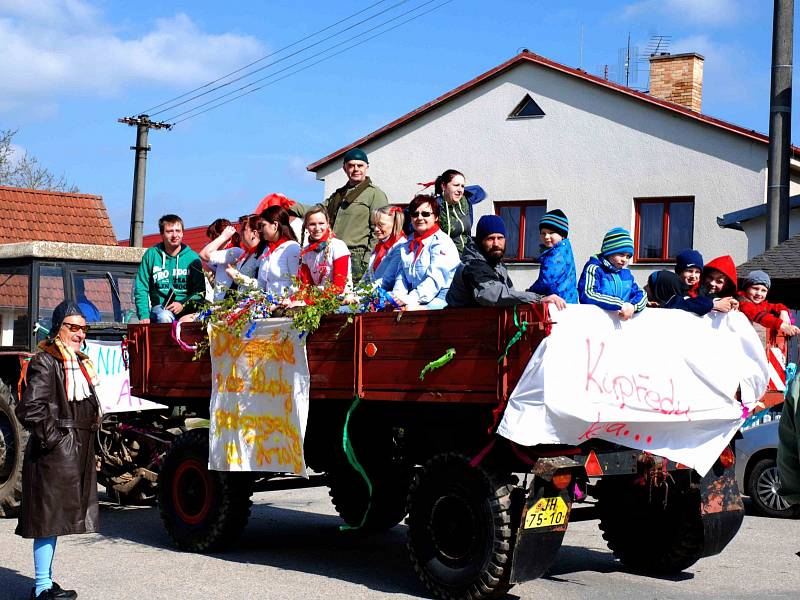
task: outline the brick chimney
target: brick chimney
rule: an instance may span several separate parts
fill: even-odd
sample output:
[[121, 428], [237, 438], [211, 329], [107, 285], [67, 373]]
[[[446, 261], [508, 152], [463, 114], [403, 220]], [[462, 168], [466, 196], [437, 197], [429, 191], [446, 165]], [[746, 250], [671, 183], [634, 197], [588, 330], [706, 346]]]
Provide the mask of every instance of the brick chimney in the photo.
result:
[[697, 112], [701, 112], [703, 71], [704, 57], [696, 53], [671, 54], [665, 53], [664, 54], [652, 55], [649, 60], [650, 64], [650, 95], [665, 100], [679, 104], [689, 109]]

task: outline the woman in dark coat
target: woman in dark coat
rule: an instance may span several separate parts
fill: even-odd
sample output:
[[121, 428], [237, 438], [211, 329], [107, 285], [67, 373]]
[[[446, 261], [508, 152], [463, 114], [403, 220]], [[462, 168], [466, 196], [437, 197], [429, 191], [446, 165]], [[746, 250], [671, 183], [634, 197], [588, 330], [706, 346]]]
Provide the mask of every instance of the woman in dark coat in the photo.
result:
[[71, 303], [62, 302], [54, 309], [50, 337], [39, 344], [39, 350], [31, 360], [27, 370], [27, 386], [16, 409], [16, 416], [31, 433], [26, 450], [23, 468], [23, 497], [16, 534], [34, 540], [35, 585], [31, 597], [37, 600], [77, 598], [75, 591], [61, 589], [52, 579], [52, 563], [57, 537], [61, 535], [97, 532], [98, 528], [98, 512], [94, 450], [94, 438], [100, 419], [99, 403], [95, 391], [97, 380], [91, 361], [80, 350], [86, 335], [86, 320], [79, 307]]

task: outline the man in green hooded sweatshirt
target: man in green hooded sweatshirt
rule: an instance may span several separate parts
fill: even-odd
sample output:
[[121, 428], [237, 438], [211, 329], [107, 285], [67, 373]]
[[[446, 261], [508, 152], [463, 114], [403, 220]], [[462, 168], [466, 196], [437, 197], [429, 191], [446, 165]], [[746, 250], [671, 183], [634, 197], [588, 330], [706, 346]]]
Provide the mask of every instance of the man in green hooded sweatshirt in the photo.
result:
[[182, 218], [173, 214], [166, 214], [159, 219], [159, 226], [162, 242], [145, 252], [137, 274], [134, 295], [134, 299], [140, 323], [171, 323], [177, 318], [194, 311], [198, 303], [202, 301], [205, 291], [205, 281], [200, 258], [192, 249], [182, 243], [184, 228]]
[[[352, 278], [354, 282], [359, 281], [366, 270], [370, 255], [377, 241], [371, 223], [371, 212], [388, 204], [386, 195], [381, 189], [374, 185], [367, 175], [369, 164], [367, 154], [359, 148], [353, 148], [343, 155], [343, 169], [348, 178], [347, 183], [319, 205], [326, 207], [330, 225], [334, 235], [346, 244], [351, 253]], [[298, 203], [292, 207], [292, 212], [302, 217], [306, 209]]]

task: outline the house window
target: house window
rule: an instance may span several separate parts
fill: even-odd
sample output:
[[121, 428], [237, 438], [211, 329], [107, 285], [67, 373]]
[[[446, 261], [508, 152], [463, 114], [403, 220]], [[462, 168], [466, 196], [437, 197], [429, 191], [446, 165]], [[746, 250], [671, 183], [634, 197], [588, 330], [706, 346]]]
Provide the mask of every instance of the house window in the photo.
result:
[[539, 221], [546, 211], [546, 201], [529, 201], [495, 202], [495, 213], [502, 218], [507, 231], [506, 242], [506, 251], [504, 257], [506, 261], [534, 261], [538, 259], [540, 242], [538, 225]]
[[635, 239], [635, 254], [637, 262], [672, 262], [678, 253], [693, 246], [694, 197], [679, 197], [677, 198], [645, 198], [635, 199], [636, 218]]
[[545, 116], [544, 112], [538, 104], [533, 99], [529, 94], [526, 95], [508, 116], [509, 119], [538, 118]]

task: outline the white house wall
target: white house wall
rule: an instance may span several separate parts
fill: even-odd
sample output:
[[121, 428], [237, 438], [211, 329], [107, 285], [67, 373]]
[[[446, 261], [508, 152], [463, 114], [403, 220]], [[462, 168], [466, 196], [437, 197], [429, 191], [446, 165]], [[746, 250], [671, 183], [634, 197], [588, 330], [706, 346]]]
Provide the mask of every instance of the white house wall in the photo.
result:
[[[760, 217], [741, 223], [748, 243], [747, 258], [748, 260], [763, 253], [766, 245], [766, 217]], [[789, 222], [789, 238], [800, 234], [800, 209], [791, 210]]]
[[[388, 195], [391, 202], [407, 202], [419, 188], [415, 182], [428, 181], [449, 167], [464, 171], [468, 183], [481, 184], [488, 193], [487, 200], [475, 206], [475, 218], [494, 211], [494, 203], [515, 200], [546, 200], [548, 209], [561, 208], [570, 218], [570, 233], [578, 269], [599, 248], [604, 232], [617, 225], [634, 230], [634, 197], [695, 196], [694, 245], [707, 258], [730, 253], [738, 264], [747, 258], [747, 238], [740, 232], [718, 228], [716, 216], [753, 205], [754, 199], [763, 198], [767, 145], [706, 125], [541, 66], [524, 63], [363, 146], [370, 158], [370, 176]], [[543, 118], [510, 120], [506, 117], [529, 92], [546, 114]], [[346, 181], [338, 162], [323, 165], [316, 176], [324, 181], [326, 197]], [[511, 266], [517, 287], [527, 286], [536, 277], [536, 265]], [[633, 267], [640, 282], [657, 266], [651, 263]]]

